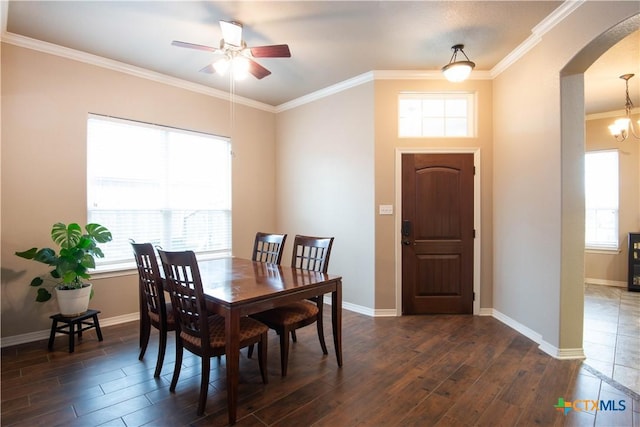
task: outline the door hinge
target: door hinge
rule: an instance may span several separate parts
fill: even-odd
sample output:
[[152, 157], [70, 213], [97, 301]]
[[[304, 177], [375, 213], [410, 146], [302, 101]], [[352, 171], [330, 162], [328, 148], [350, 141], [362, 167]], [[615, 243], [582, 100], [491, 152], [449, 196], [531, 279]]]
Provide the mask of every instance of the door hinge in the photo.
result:
[[476, 231], [474, 228], [472, 233], [473, 235], [474, 240], [476, 237]]
[[473, 173], [474, 177], [476, 173], [476, 168], [477, 167], [473, 166]]
[[476, 298], [475, 293], [474, 291], [473, 293], [473, 300], [474, 302]]

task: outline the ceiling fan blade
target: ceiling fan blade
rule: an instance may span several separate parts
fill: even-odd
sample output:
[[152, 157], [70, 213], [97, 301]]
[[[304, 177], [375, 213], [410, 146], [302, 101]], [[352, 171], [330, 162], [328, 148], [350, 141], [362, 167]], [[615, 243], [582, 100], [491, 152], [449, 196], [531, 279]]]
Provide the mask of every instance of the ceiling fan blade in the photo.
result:
[[261, 79], [271, 74], [271, 71], [270, 71], [254, 61], [249, 59], [249, 71], [252, 75], [258, 79]]
[[286, 44], [282, 44], [278, 45], [262, 46], [253, 47], [249, 48], [253, 57], [259, 58], [260, 57], [291, 57], [289, 46]]
[[215, 73], [215, 70], [212, 64], [210, 64], [198, 71], [211, 74]]
[[220, 25], [222, 33], [223, 38], [225, 43], [238, 47], [242, 47], [242, 25], [238, 23], [234, 22], [229, 22], [220, 20]]
[[211, 52], [216, 52], [220, 50], [219, 48], [216, 48], [208, 46], [196, 44], [185, 42], [175, 40], [170, 43], [174, 46], [175, 46], [194, 49], [206, 51]]

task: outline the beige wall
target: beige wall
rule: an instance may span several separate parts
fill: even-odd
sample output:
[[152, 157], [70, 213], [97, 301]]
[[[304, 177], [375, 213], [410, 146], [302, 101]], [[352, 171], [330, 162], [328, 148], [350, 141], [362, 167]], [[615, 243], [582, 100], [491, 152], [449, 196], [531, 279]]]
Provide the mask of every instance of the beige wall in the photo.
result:
[[[297, 234], [302, 234], [335, 237], [328, 273], [340, 274], [343, 278], [343, 298], [345, 305], [353, 304], [351, 308], [372, 314], [366, 309], [374, 308], [374, 266], [379, 262], [374, 257], [374, 166], [373, 159], [374, 99], [372, 82], [361, 85], [278, 114], [277, 121], [277, 204], [278, 230], [289, 234], [291, 239]], [[290, 260], [291, 246], [286, 245], [283, 260]]]
[[[626, 287], [628, 272], [628, 232], [640, 232], [640, 143], [632, 137], [621, 143], [617, 142], [609, 133], [608, 126], [617, 118], [612, 115], [611, 117], [586, 120], [586, 151], [594, 151], [612, 149], [619, 149], [619, 169], [620, 177], [619, 200], [619, 237], [620, 253], [585, 252], [585, 277], [588, 283], [590, 279], [596, 279], [596, 283], [603, 281], [624, 282]], [[640, 113], [633, 116], [634, 123], [640, 119]]]
[[[582, 348], [584, 213], [582, 169], [584, 148], [584, 106], [581, 77], [560, 77], [564, 69], [582, 49], [590, 49], [595, 39], [620, 22], [640, 12], [638, 2], [586, 2], [545, 35], [535, 47], [494, 80], [494, 308], [540, 336], [540, 340], [547, 350], [569, 350]], [[634, 30], [618, 34], [618, 40]], [[577, 72], [583, 72], [595, 57]], [[605, 49], [613, 45], [613, 40]]]
[[[396, 181], [396, 149], [455, 148], [480, 148], [481, 162], [481, 244], [481, 275], [480, 307], [492, 307], [492, 159], [493, 155], [492, 140], [493, 129], [492, 118], [492, 82], [488, 80], [470, 80], [460, 83], [451, 83], [443, 79], [436, 80], [376, 80], [375, 159], [375, 204], [395, 204], [399, 187]], [[476, 93], [478, 118], [476, 138], [399, 138], [397, 126], [398, 108], [398, 95], [402, 92], [436, 92], [439, 91], [464, 91]], [[400, 240], [395, 222], [392, 217], [377, 215], [375, 228], [376, 248], [376, 309], [396, 309], [396, 267], [396, 251], [400, 251]], [[396, 216], [400, 211], [401, 206], [394, 206]]]
[[[2, 260], [1, 301], [2, 338], [45, 330], [51, 326], [48, 316], [57, 311], [55, 303], [40, 304], [33, 302], [34, 292], [27, 284], [31, 277], [46, 271], [46, 266], [23, 260], [13, 255], [15, 251], [50, 244], [48, 233], [53, 222], [86, 222], [86, 120], [89, 112], [229, 136], [232, 131], [230, 124], [230, 109], [227, 101], [125, 74], [3, 43], [1, 52], [2, 80], [2, 160], [1, 183], [2, 223], [1, 252]], [[235, 112], [237, 123], [249, 123], [233, 127], [233, 249], [235, 255], [250, 257], [254, 234], [258, 230], [270, 230], [276, 227], [275, 204], [275, 115], [270, 112], [238, 105]], [[100, 309], [104, 318], [138, 312], [137, 275], [131, 275], [109, 278], [94, 278], [95, 294], [90, 306]]]
[[[345, 277], [344, 300], [359, 306], [380, 309], [394, 308], [394, 227], [389, 218], [376, 215], [377, 204], [392, 204], [395, 199], [394, 152], [397, 147], [480, 147], [482, 155], [482, 281], [481, 304], [509, 317], [555, 349], [581, 348], [584, 263], [583, 249], [584, 211], [580, 187], [584, 146], [584, 115], [581, 77], [574, 75], [560, 77], [575, 56], [591, 47], [595, 39], [640, 10], [638, 2], [586, 2], [549, 32], [528, 53], [491, 82], [471, 80], [457, 86], [441, 81], [377, 81], [277, 114], [239, 106], [236, 119], [253, 125], [235, 129], [234, 144], [234, 254], [247, 257], [256, 229], [337, 236], [330, 269]], [[29, 263], [13, 256], [14, 250], [45, 244], [49, 226], [56, 221], [85, 220], [85, 124], [88, 111], [226, 135], [229, 131], [229, 108], [224, 101], [123, 74], [4, 44], [2, 54], [2, 337], [47, 329], [52, 308], [30, 302], [33, 294], [23, 282], [36, 271]], [[475, 89], [480, 95], [480, 135], [476, 140], [398, 141], [395, 130], [396, 96], [399, 90], [432, 90]], [[109, 317], [136, 312], [135, 276], [96, 280], [97, 295], [92, 304]], [[251, 179], [264, 168], [272, 172], [274, 179]], [[619, 29], [617, 40], [633, 30]], [[64, 159], [58, 162], [54, 155], [64, 150]], [[256, 210], [257, 200], [265, 204]]]

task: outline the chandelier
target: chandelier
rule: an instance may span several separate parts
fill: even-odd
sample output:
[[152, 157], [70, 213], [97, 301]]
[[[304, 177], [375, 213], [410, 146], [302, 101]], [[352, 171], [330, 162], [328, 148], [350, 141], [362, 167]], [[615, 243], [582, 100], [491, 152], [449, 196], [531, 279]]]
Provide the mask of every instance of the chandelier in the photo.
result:
[[[636, 131], [633, 123], [631, 119], [631, 114], [633, 107], [634, 107], [629, 95], [629, 81], [635, 74], [624, 74], [618, 78], [625, 80], [626, 90], [625, 113], [625, 117], [616, 120], [613, 124], [608, 127], [612, 135], [619, 142], [625, 141], [630, 134], [636, 139], [640, 139], [639, 135]], [[638, 124], [640, 127], [640, 120], [638, 120]]]

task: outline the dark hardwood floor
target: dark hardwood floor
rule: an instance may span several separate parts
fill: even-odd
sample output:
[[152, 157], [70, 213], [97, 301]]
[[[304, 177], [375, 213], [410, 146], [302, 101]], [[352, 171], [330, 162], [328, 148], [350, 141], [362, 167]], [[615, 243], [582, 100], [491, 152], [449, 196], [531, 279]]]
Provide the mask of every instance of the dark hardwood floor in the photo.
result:
[[[554, 359], [539, 350], [537, 344], [493, 318], [473, 316], [407, 316], [399, 318], [375, 318], [344, 311], [343, 327], [344, 367], [337, 368], [328, 326], [329, 356], [322, 356], [314, 326], [298, 330], [298, 342], [292, 345], [289, 358], [289, 372], [286, 378], [279, 377], [279, 348], [276, 335], [271, 332], [269, 346], [269, 384], [262, 385], [256, 359], [246, 359], [246, 350], [242, 352], [237, 426], [513, 426], [517, 425], [640, 426], [640, 401], [638, 395], [607, 378], [580, 361]], [[138, 323], [131, 323], [103, 328], [104, 342], [98, 342], [94, 332], [87, 332], [73, 354], [67, 353], [67, 336], [57, 336], [53, 351], [48, 353], [46, 340], [2, 349], [1, 384], [1, 425], [6, 426], [182, 426], [221, 426], [227, 424], [224, 356], [220, 363], [213, 360], [207, 407], [203, 417], [196, 416], [200, 369], [200, 360], [186, 352], [180, 379], [175, 394], [168, 391], [174, 360], [174, 345], [169, 343], [161, 379], [153, 379], [157, 346], [157, 331], [152, 331], [152, 338], [144, 361], [138, 361]], [[570, 410], [566, 416], [554, 408], [560, 398], [586, 411]], [[594, 410], [591, 404], [576, 401], [605, 401], [603, 410]], [[324, 325], [331, 325], [327, 316]]]

